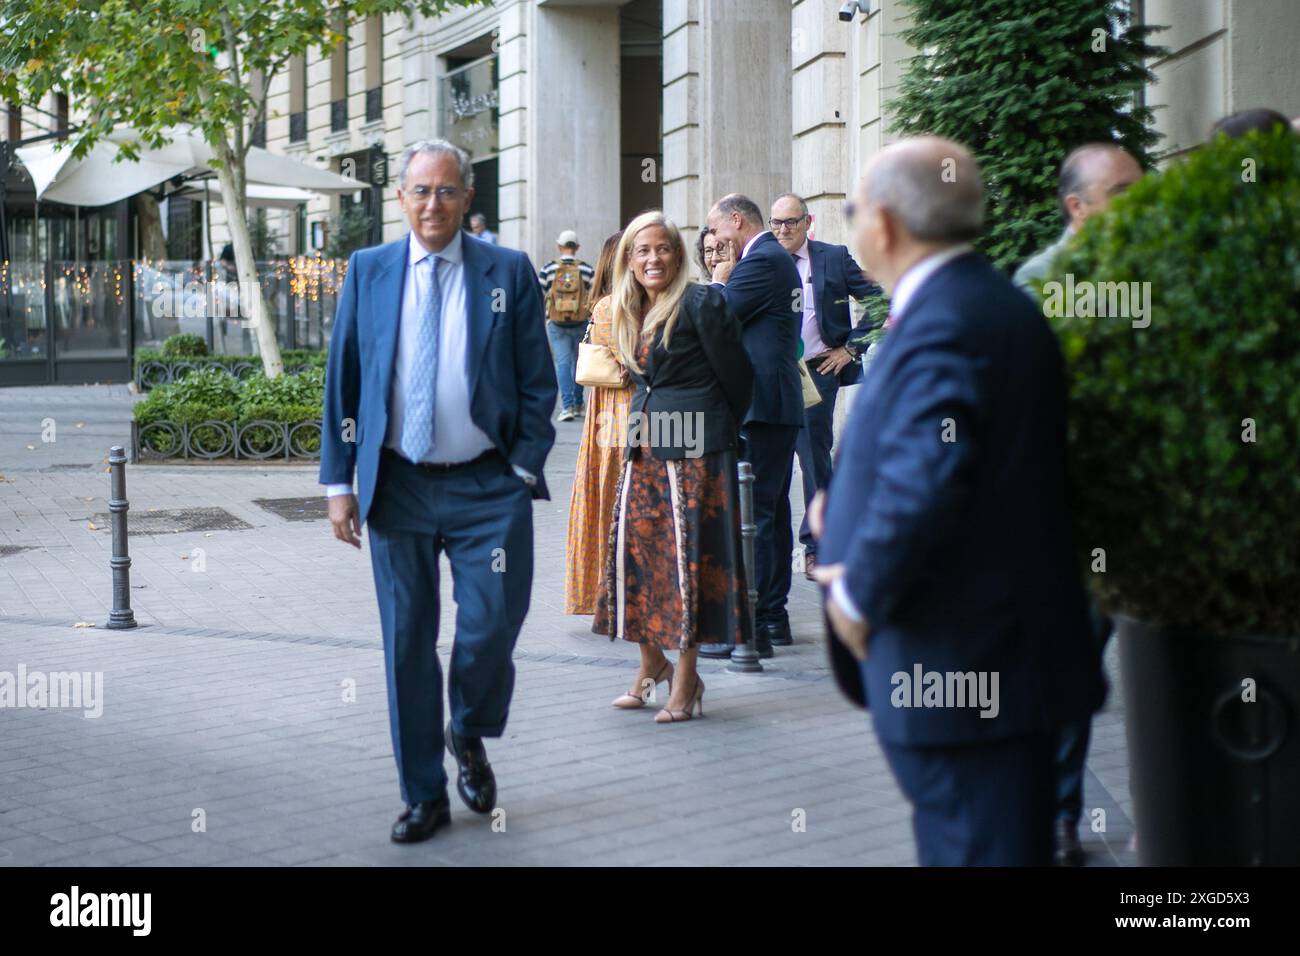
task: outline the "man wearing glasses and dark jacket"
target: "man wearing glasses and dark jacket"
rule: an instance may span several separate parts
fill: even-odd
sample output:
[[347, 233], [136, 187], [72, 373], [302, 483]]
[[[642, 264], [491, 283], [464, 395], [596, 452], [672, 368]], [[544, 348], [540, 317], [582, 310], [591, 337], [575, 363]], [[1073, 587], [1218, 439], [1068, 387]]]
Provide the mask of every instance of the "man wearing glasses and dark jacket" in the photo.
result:
[[[866, 278], [846, 247], [807, 238], [813, 220], [803, 199], [791, 192], [779, 196], [771, 206], [769, 225], [777, 240], [794, 258], [803, 285], [801, 334], [803, 359], [823, 401], [805, 410], [805, 428], [800, 431], [795, 448], [800, 465], [806, 510], [816, 492], [827, 487], [831, 478], [834, 411], [839, 387], [858, 383], [862, 372], [858, 349], [849, 343], [850, 338], [866, 331], [869, 320], [865, 312], [857, 327], [851, 325], [850, 299], [862, 300], [881, 293], [880, 287]], [[816, 548], [806, 515], [799, 529], [806, 577], [812, 579]]]

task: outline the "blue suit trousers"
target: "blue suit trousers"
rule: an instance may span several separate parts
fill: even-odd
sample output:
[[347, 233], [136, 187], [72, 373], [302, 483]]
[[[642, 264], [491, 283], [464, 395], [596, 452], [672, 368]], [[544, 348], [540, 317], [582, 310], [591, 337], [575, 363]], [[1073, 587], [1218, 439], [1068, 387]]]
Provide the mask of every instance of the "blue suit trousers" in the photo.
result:
[[913, 827], [920, 866], [1051, 866], [1055, 807], [1055, 733], [1015, 737], [963, 745], [911, 747], [881, 740], [882, 747], [901, 789], [913, 806]]
[[446, 787], [442, 664], [437, 653], [440, 612], [439, 559], [444, 550], [451, 568], [456, 615], [447, 687], [452, 726], [459, 736], [498, 737], [505, 728], [516, 675], [511, 655], [529, 605], [533, 568], [532, 492], [505, 460], [494, 454], [479, 463], [448, 473], [429, 471], [387, 451], [382, 455], [375, 499], [368, 520], [370, 548], [383, 635], [391, 733], [403, 801], [409, 804], [442, 798]]

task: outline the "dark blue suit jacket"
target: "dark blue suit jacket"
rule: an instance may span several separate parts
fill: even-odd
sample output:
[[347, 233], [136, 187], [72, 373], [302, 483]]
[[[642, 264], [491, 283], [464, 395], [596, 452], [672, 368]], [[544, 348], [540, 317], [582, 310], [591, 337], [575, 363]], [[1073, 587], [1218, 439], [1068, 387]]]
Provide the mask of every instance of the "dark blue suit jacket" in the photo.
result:
[[[880, 287], [865, 277], [847, 247], [809, 239], [808, 245], [815, 310], [822, 341], [831, 348], [843, 347], [851, 332], [865, 332], [870, 322], [865, 312], [857, 328], [851, 326], [850, 299], [860, 300], [881, 293]], [[861, 380], [862, 368], [861, 362], [850, 362], [839, 374], [839, 385], [846, 386], [854, 384]]]
[[[557, 386], [546, 337], [542, 297], [536, 273], [526, 254], [462, 235], [465, 293], [469, 324], [467, 358], [471, 391], [471, 418], [509, 462], [535, 475], [534, 498], [549, 498], [542, 469], [556, 434], [550, 419], [556, 400]], [[351, 483], [355, 469], [360, 516], [364, 522], [373, 500], [381, 450], [388, 427], [389, 400], [397, 347], [409, 238], [354, 252], [338, 302], [328, 358], [321, 443], [320, 478], [321, 483]], [[346, 441], [344, 422], [355, 421], [355, 441]]]
[[[1067, 490], [1065, 379], [1056, 339], [1032, 302], [981, 256], [971, 252], [945, 264], [922, 284], [882, 344], [845, 428], [829, 491], [818, 564], [845, 563], [847, 592], [871, 625], [867, 661], [850, 676], [862, 680], [880, 738], [901, 745], [942, 745], [1052, 731], [1066, 721], [1080, 719], [1100, 707], [1103, 691], [1097, 649], [1089, 634], [1088, 610], [1075, 553]], [[903, 686], [894, 674], [913, 675], [917, 663], [925, 671], [998, 673], [998, 715], [982, 719], [977, 708], [900, 707], [890, 694]], [[841, 665], [847, 655], [832, 637]]]
[[757, 239], [747, 255], [736, 264], [723, 290], [727, 303], [743, 326], [743, 343], [753, 365], [755, 386], [751, 403], [742, 424], [753, 422], [784, 425], [802, 426], [804, 419], [802, 391], [797, 367], [802, 316], [799, 296], [802, 284], [793, 258], [768, 231]]

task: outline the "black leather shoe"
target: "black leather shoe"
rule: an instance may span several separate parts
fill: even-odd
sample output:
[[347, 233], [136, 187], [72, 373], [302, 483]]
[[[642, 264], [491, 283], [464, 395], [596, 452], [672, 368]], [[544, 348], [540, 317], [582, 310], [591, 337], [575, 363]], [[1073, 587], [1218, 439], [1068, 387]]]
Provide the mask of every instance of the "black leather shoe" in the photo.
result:
[[730, 657], [735, 645], [724, 643], [707, 643], [700, 645], [698, 656], [713, 659], [727, 659]]
[[766, 631], [772, 646], [789, 646], [794, 643], [788, 622], [780, 624], [768, 624], [762, 625], [762, 629]]
[[495, 809], [497, 792], [495, 777], [488, 761], [482, 739], [475, 737], [457, 738], [449, 721], [446, 728], [446, 740], [458, 764], [457, 791], [466, 806], [475, 812], [485, 814]]
[[815, 554], [805, 552], [804, 559], [804, 573], [807, 580], [812, 581], [816, 580], [814, 572], [816, 567], [816, 561]]
[[757, 624], [754, 631], [754, 647], [759, 659], [771, 659], [774, 655], [773, 644], [771, 632], [766, 624]]
[[1084, 865], [1085, 859], [1085, 854], [1080, 842], [1077, 831], [1077, 825], [1066, 821], [1058, 820], [1055, 825], [1055, 850], [1054, 861], [1057, 866], [1070, 867], [1079, 867]]
[[448, 798], [444, 795], [440, 800], [421, 802], [411, 805], [398, 818], [391, 831], [392, 842], [403, 843], [412, 843], [424, 841], [432, 837], [438, 828], [450, 823], [450, 806]]

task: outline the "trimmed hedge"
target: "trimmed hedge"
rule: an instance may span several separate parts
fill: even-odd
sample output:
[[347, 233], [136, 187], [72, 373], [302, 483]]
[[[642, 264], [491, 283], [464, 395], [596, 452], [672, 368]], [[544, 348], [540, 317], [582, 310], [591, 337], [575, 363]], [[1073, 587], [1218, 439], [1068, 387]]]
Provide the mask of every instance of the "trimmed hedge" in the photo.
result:
[[[268, 421], [293, 425], [303, 422], [320, 422], [323, 413], [324, 368], [312, 368], [295, 375], [284, 375], [272, 380], [259, 372], [244, 379], [238, 379], [219, 369], [204, 368], [193, 371], [177, 382], [156, 387], [133, 410], [134, 419], [141, 428], [151, 423], [164, 421], [192, 427], [208, 420], [229, 423], [237, 428], [255, 421]], [[163, 431], [150, 432], [147, 444], [153, 452], [166, 453], [173, 451], [174, 440]], [[254, 429], [247, 440], [254, 451], [264, 451], [275, 444], [274, 437]], [[219, 443], [219, 430], [210, 426], [194, 430], [191, 439], [210, 446]], [[302, 440], [306, 451], [318, 451], [319, 439]]]
[[187, 358], [207, 356], [209, 351], [206, 341], [201, 335], [181, 333], [171, 336], [164, 341], [160, 350], [162, 356], [166, 358]]
[[[244, 363], [260, 364], [260, 358], [255, 355], [232, 355], [169, 353], [165, 349], [165, 342], [163, 349], [146, 348], [135, 350], [135, 364], [137, 376], [143, 363], [156, 361], [167, 363], [182, 361], [191, 361], [231, 367]], [[286, 368], [299, 366], [324, 367], [327, 359], [327, 351], [299, 349], [281, 350], [281, 357]]]
[[[1300, 138], [1287, 129], [1231, 139], [1222, 135], [1161, 172], [1148, 176], [1113, 201], [1107, 213], [1091, 219], [1053, 264], [1044, 306], [1061, 339], [1070, 390], [1070, 451], [1083, 550], [1095, 592], [1107, 607], [1154, 626], [1221, 635], [1300, 636], [1300, 303]], [[1073, 276], [1073, 283], [1150, 283], [1147, 317], [1093, 315], [1055, 318], [1050, 303]], [[1104, 549], [1105, 573], [1097, 566], [1097, 548]]]

